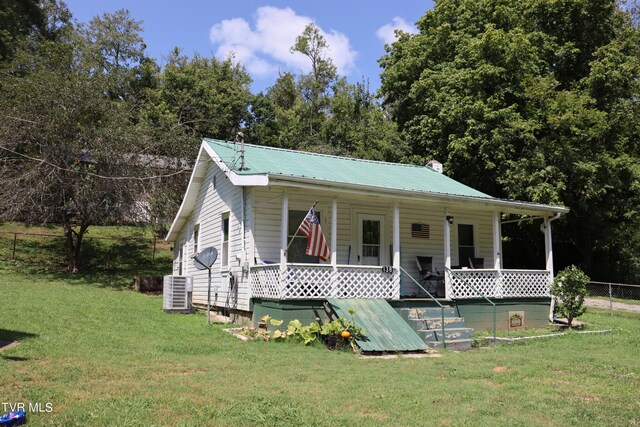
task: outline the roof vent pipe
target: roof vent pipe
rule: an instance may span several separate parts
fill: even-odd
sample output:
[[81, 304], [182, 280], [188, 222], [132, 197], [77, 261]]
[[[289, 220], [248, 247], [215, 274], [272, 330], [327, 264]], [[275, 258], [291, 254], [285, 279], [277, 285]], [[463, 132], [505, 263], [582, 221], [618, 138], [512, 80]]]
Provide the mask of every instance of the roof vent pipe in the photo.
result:
[[239, 170], [241, 171], [245, 169], [245, 161], [244, 134], [241, 132], [237, 132], [236, 138], [236, 142], [240, 142], [240, 165]]
[[437, 172], [442, 174], [443, 172], [443, 164], [436, 160], [430, 160], [427, 164], [428, 167]]

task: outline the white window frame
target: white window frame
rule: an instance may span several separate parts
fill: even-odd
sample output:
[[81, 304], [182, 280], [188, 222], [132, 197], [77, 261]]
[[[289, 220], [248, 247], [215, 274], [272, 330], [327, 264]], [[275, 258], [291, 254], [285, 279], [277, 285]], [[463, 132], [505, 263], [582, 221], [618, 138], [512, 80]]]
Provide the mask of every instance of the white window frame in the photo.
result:
[[[220, 267], [222, 271], [228, 271], [229, 269], [230, 254], [231, 228], [231, 222], [230, 220], [231, 216], [229, 211], [221, 213], [220, 218]], [[224, 223], [227, 219], [227, 241], [224, 240]], [[226, 242], [226, 248], [224, 247]], [[226, 263], [224, 262], [226, 257]]]
[[197, 254], [200, 248], [199, 246], [200, 234], [200, 223], [198, 223], [194, 225], [193, 230], [192, 237], [193, 235], [193, 245], [192, 249], [194, 255]]

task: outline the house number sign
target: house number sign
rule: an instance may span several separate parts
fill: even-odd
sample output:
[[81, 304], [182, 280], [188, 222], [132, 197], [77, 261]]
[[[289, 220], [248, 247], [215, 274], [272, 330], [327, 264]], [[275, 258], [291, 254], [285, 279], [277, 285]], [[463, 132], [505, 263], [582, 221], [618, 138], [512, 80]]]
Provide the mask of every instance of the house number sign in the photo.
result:
[[393, 273], [393, 267], [391, 266], [382, 266], [381, 268], [383, 273]]

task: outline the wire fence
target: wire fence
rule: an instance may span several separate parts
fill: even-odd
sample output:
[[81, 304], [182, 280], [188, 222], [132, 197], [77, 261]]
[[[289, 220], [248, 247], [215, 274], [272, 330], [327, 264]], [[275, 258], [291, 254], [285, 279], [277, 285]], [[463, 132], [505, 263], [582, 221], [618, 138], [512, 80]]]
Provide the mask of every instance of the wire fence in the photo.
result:
[[[82, 240], [80, 251], [81, 264], [92, 271], [150, 271], [156, 268], [171, 264], [170, 244], [156, 237], [151, 238], [135, 234], [129, 237], [95, 237], [88, 235]], [[0, 231], [0, 261], [6, 261], [22, 265], [32, 265], [47, 268], [62, 268], [66, 266], [68, 258], [65, 236], [61, 234], [36, 233], [20, 231]]]
[[611, 315], [617, 310], [625, 310], [640, 311], [640, 285], [636, 285], [604, 282], [590, 282], [587, 286], [587, 294], [590, 299], [589, 305], [610, 310]]

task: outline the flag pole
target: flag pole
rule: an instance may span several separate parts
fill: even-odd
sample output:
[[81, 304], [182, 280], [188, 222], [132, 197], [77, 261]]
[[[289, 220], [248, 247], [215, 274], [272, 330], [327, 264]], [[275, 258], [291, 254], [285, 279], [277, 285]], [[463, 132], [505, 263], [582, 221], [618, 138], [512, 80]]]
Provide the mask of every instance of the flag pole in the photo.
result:
[[[286, 249], [285, 250], [285, 256], [287, 256], [288, 252], [288, 250], [293, 241], [298, 234], [298, 232], [301, 226], [304, 222], [306, 217], [306, 214], [305, 216], [293, 236], [289, 242]], [[318, 202], [318, 200], [316, 200], [313, 204], [310, 210], [314, 208]]]

